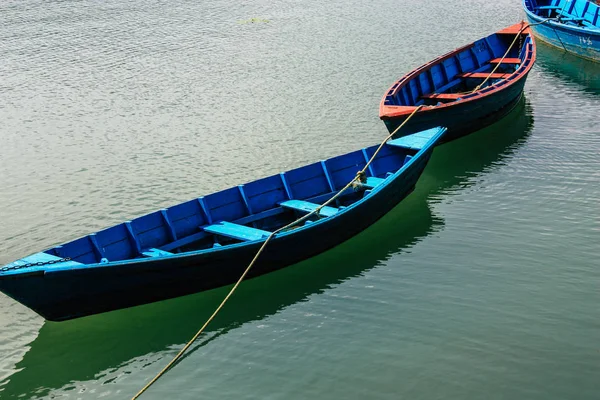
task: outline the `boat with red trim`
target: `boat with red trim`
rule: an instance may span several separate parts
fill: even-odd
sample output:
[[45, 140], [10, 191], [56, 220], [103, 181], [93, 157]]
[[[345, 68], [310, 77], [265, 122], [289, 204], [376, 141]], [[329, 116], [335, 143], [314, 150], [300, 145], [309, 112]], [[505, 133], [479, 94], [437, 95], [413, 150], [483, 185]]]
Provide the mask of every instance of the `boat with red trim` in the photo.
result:
[[507, 114], [515, 106], [522, 95], [527, 76], [535, 62], [536, 56], [535, 41], [530, 28], [523, 21], [441, 56], [407, 74], [393, 84], [383, 97], [380, 104], [379, 115], [384, 122], [389, 132], [393, 132], [417, 107], [422, 106], [402, 129], [402, 134], [409, 134], [440, 125], [446, 126], [448, 130], [442, 141], [450, 141], [483, 128], [495, 122]]

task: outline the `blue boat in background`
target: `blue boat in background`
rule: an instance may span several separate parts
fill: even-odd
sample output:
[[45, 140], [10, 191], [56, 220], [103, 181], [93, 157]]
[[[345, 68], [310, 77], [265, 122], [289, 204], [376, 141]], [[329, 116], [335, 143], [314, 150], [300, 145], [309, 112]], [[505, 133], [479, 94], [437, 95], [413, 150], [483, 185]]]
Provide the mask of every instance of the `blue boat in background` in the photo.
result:
[[[332, 197], [350, 181], [375, 153], [378, 146], [373, 146], [191, 200], [123, 223], [15, 261], [0, 268], [0, 290], [49, 320], [60, 321], [185, 295], [233, 283], [238, 279], [271, 232], [314, 210]], [[332, 204], [321, 209], [318, 216], [293, 229], [275, 234], [248, 276], [253, 277], [276, 270], [316, 255], [341, 243], [365, 229], [393, 208], [413, 190], [433, 151], [446, 129], [438, 127], [387, 142], [368, 167], [365, 181], [353, 189], [348, 189]]]
[[530, 29], [523, 22], [508, 27], [437, 58], [412, 71], [397, 81], [387, 90], [380, 103], [379, 115], [391, 133], [410, 116], [417, 107], [422, 106], [401, 130], [406, 134], [438, 126], [446, 126], [449, 130], [442, 141], [450, 141], [486, 127], [508, 114], [519, 101], [528, 75], [536, 60], [536, 49], [534, 39]]
[[[600, 62], [600, 7], [592, 1], [580, 0], [523, 0], [523, 5], [529, 22], [536, 25], [532, 26], [533, 33], [543, 41], [570, 53], [593, 61]], [[545, 23], [537, 24], [549, 18], [553, 18]]]

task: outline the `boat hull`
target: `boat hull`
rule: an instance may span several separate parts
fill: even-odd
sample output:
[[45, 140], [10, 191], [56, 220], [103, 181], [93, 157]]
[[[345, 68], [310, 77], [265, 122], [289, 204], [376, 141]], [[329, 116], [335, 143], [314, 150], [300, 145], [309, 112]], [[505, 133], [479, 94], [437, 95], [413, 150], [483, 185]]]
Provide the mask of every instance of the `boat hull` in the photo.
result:
[[[476, 102], [468, 102], [456, 104], [452, 107], [433, 110], [426, 110], [417, 113], [402, 127], [397, 136], [403, 136], [429, 128], [443, 121], [448, 130], [439, 143], [449, 142], [482, 129], [500, 120], [512, 110], [521, 98], [527, 77], [527, 75], [504, 90], [496, 92]], [[382, 120], [390, 133], [397, 129], [407, 119], [407, 115]]]
[[529, 73], [536, 60], [536, 46], [531, 31], [523, 21], [447, 53], [413, 70], [394, 83], [385, 93], [380, 103], [379, 115], [389, 132], [401, 137], [442, 124], [449, 129], [440, 143], [447, 142], [464, 136], [493, 124], [511, 111], [520, 99]]
[[[549, 22], [531, 27], [536, 37], [544, 42], [567, 52], [583, 58], [597, 62], [600, 62], [600, 31], [596, 31], [570, 28], [562, 24], [549, 21]], [[544, 19], [527, 12], [527, 20], [532, 24], [542, 21]]]
[[[203, 291], [234, 283], [239, 277], [255, 255], [263, 242], [260, 241], [209, 252], [197, 252], [166, 258], [136, 260], [91, 268], [47, 270], [25, 274], [1, 276], [0, 290], [35, 311], [48, 320], [60, 321], [143, 304]], [[327, 223], [313, 223], [309, 228], [275, 237], [266, 248], [249, 274], [250, 278], [271, 272], [309, 258], [335, 246], [357, 234], [375, 222], [393, 208], [412, 191], [431, 155], [434, 146], [429, 146], [395, 179], [366, 198], [360, 207], [350, 207], [344, 212], [327, 219]]]

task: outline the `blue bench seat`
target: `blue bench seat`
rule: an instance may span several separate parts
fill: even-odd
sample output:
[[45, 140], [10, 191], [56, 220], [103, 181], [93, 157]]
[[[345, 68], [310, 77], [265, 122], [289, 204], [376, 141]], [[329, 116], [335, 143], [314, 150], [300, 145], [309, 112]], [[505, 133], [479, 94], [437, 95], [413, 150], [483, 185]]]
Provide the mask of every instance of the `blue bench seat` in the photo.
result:
[[[300, 212], [309, 213], [313, 211], [321, 205], [301, 200], [288, 200], [280, 203], [283, 208], [291, 209]], [[335, 214], [339, 211], [338, 209], [333, 207], [325, 206], [318, 211], [320, 215], [325, 217], [329, 217]]]
[[146, 257], [154, 257], [169, 256], [175, 254], [170, 252], [155, 248], [150, 248], [143, 251], [142, 250], [142, 255]]
[[263, 239], [269, 236], [271, 232], [266, 231], [229, 222], [224, 221], [201, 228], [206, 232], [223, 236], [243, 241], [251, 241]]
[[367, 189], [372, 189], [381, 184], [386, 180], [382, 178], [372, 177], [367, 177], [367, 181], [361, 185]]
[[[62, 257], [57, 256], [49, 254], [44, 252], [40, 252], [23, 258], [15, 261], [6, 265], [5, 267], [13, 267], [20, 266], [26, 264], [41, 263], [56, 262], [62, 259]], [[41, 266], [32, 265], [32, 266], [28, 268], [44, 269], [48, 269], [54, 267], [75, 267], [80, 266], [83, 264], [72, 260], [62, 262], [53, 264], [48, 264]]]
[[[433, 137], [439, 133], [442, 128], [437, 127], [398, 138], [397, 139], [389, 140], [386, 144], [390, 146], [401, 147], [399, 148], [408, 149], [419, 150], [427, 144]], [[404, 163], [408, 162], [409, 159], [405, 160]]]

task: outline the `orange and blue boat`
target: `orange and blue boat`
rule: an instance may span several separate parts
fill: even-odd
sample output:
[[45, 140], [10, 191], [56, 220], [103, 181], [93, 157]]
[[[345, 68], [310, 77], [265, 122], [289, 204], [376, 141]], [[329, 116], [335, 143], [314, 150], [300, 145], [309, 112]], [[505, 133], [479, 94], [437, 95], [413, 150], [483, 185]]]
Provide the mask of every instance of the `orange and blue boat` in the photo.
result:
[[536, 46], [531, 30], [525, 23], [521, 22], [441, 56], [408, 73], [393, 84], [385, 94], [380, 103], [379, 116], [384, 122], [389, 132], [393, 132], [420, 106], [413, 117], [402, 127], [402, 134], [407, 134], [442, 125], [449, 129], [442, 141], [449, 141], [471, 133], [495, 122], [510, 112], [522, 96], [526, 79], [536, 59]]

